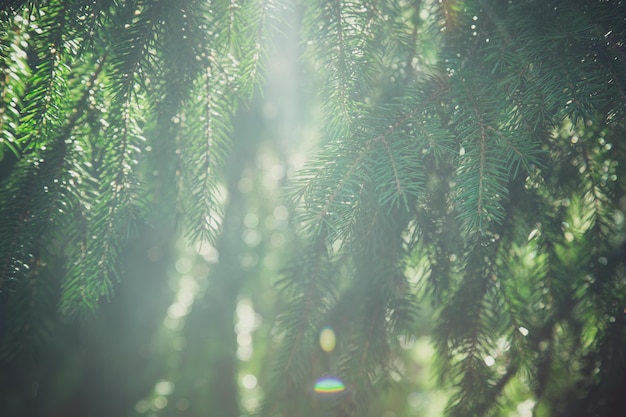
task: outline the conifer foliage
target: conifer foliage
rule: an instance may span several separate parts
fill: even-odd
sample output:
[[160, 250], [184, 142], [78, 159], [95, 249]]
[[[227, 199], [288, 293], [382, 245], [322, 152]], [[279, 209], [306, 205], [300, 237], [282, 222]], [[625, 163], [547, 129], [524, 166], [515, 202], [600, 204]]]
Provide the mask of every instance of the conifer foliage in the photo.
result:
[[[99, 300], [110, 298], [119, 270], [120, 247], [140, 223], [178, 222], [191, 241], [214, 241], [220, 230], [219, 174], [228, 153], [234, 115], [263, 85], [263, 65], [271, 35], [287, 6], [301, 10], [302, 43], [303, 55], [319, 88], [323, 141], [318, 151], [290, 181], [288, 193], [299, 241], [277, 285], [285, 304], [273, 330], [277, 344], [260, 413], [269, 416], [312, 415], [367, 416], [372, 398], [394, 384], [394, 374], [403, 373], [399, 340], [416, 335], [420, 306], [429, 306], [441, 385], [453, 390], [445, 413], [451, 417], [507, 415], [516, 407], [509, 398], [531, 401], [536, 416], [617, 416], [626, 414], [626, 402], [618, 394], [626, 381], [626, 263], [624, 223], [626, 183], [626, 2], [619, 0], [445, 0], [431, 1], [317, 0], [291, 4], [278, 0], [218, 1], [183, 0], [4, 1], [0, 10], [0, 202], [0, 360], [6, 361], [45, 341], [50, 304], [63, 316], [96, 309]], [[313, 381], [329, 374], [343, 381], [344, 390], [321, 402]], [[331, 356], [319, 350], [319, 332], [330, 325], [339, 338]]]

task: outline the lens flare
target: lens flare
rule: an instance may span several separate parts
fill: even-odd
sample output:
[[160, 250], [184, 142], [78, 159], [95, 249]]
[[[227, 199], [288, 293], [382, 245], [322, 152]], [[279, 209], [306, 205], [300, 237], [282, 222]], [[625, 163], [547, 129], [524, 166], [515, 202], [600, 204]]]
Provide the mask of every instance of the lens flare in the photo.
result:
[[331, 352], [335, 347], [336, 343], [336, 339], [334, 331], [330, 327], [326, 326], [321, 330], [319, 338], [319, 342], [321, 347], [323, 351], [327, 352]]
[[326, 376], [318, 379], [315, 384], [314, 389], [315, 393], [328, 394], [335, 394], [343, 392], [345, 390], [345, 386], [339, 378], [330, 376]]

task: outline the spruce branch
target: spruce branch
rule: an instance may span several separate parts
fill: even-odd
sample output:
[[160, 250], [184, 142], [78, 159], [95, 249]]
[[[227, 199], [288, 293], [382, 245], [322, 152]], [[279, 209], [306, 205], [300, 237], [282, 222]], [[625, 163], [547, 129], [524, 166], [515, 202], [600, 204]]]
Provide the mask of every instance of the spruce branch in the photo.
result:
[[[317, 164], [305, 169], [298, 179], [300, 183], [295, 194], [294, 202], [302, 201], [305, 212], [296, 219], [302, 221], [304, 230], [320, 228], [322, 224], [328, 223], [335, 236], [349, 236], [350, 232], [344, 228], [350, 224], [355, 201], [362, 192], [362, 184], [374, 183], [380, 205], [386, 210], [391, 210], [394, 206], [402, 204], [407, 211], [410, 202], [415, 200], [422, 191], [422, 181], [420, 148], [424, 146], [425, 139], [406, 137], [423, 123], [421, 119], [440, 94], [440, 90], [436, 88], [431, 92], [425, 92], [407, 100], [400, 100], [391, 106], [383, 120], [376, 118], [373, 111], [371, 117], [365, 117], [362, 127], [355, 128], [355, 133], [340, 144], [330, 143], [319, 154]], [[382, 146], [388, 158], [379, 161], [378, 146]], [[381, 130], [379, 126], [385, 126], [381, 133], [373, 137], [368, 134], [372, 129]], [[326, 184], [325, 179], [331, 176], [339, 180]], [[374, 126], [370, 126], [370, 118], [376, 122]], [[445, 141], [447, 136], [435, 139]], [[428, 139], [433, 140], [433, 136], [429, 135]]]
[[25, 151], [32, 151], [47, 143], [54, 135], [54, 131], [60, 126], [63, 112], [67, 107], [67, 103], [65, 99], [68, 87], [67, 82], [69, 71], [67, 56], [72, 54], [72, 41], [66, 41], [66, 23], [69, 5], [69, 0], [52, 3], [45, 10], [45, 18], [36, 32], [40, 33], [34, 40], [39, 57], [28, 83], [27, 91], [22, 100], [23, 106], [18, 133], [18, 144]]
[[379, 58], [366, 47], [367, 38], [375, 35], [371, 30], [368, 14], [363, 12], [373, 8], [368, 4], [362, 5], [357, 2], [338, 0], [324, 0], [311, 3], [306, 9], [304, 18], [306, 35], [313, 49], [316, 63], [328, 78], [321, 93], [323, 100], [323, 111], [327, 118], [328, 131], [331, 137], [339, 137], [350, 133], [352, 123], [359, 115], [360, 109], [365, 100], [368, 82], [374, 75], [374, 65]]
[[[136, 170], [136, 156], [139, 152], [138, 144], [143, 140], [136, 125], [135, 113], [137, 109], [133, 104], [133, 95], [129, 93], [121, 102], [115, 101], [109, 119], [105, 142], [96, 143], [103, 155], [100, 168], [96, 175], [99, 183], [96, 193], [90, 197], [96, 200], [85, 203], [93, 208], [89, 214], [86, 238], [80, 245], [80, 251], [74, 251], [75, 257], [63, 285], [63, 295], [59, 309], [65, 314], [71, 315], [79, 311], [94, 310], [100, 297], [110, 298], [113, 289], [111, 278], [118, 278], [118, 266], [119, 240], [120, 236], [127, 238], [133, 235], [134, 223], [145, 217], [145, 202], [140, 193]], [[95, 71], [89, 84], [93, 85], [103, 67], [108, 60], [106, 56], [100, 62], [100, 69]], [[91, 94], [89, 88], [83, 96], [83, 104]], [[120, 99], [118, 95], [119, 91], [114, 91], [114, 100]], [[77, 108], [77, 115], [85, 111]]]
[[0, 25], [5, 33], [12, 34], [0, 40], [0, 73], [4, 74], [0, 76], [0, 162], [4, 157], [5, 152], [10, 152], [19, 157], [20, 146], [17, 142], [21, 103], [29, 75], [30, 70], [27, 64], [27, 54], [23, 47], [27, 36], [26, 23], [22, 18], [5, 19]]
[[222, 78], [214, 72], [213, 61], [207, 61], [204, 73], [196, 80], [201, 87], [202, 107], [195, 111], [187, 113], [188, 117], [192, 115], [193, 124], [188, 125], [188, 137], [191, 145], [188, 149], [190, 153], [188, 156], [191, 162], [187, 162], [187, 172], [192, 175], [190, 179], [190, 194], [188, 202], [189, 217], [191, 226], [188, 230], [189, 236], [192, 240], [206, 241], [211, 242], [217, 237], [221, 212], [217, 199], [217, 168], [224, 159], [225, 151], [221, 146], [225, 145], [230, 131], [228, 123], [231, 117], [228, 99], [223, 98], [220, 86], [226, 85]]
[[262, 415], [272, 416], [278, 414], [285, 415], [289, 408], [286, 404], [290, 398], [301, 398], [308, 388], [303, 384], [320, 376], [315, 374], [311, 363], [317, 348], [316, 337], [322, 326], [324, 317], [334, 302], [334, 295], [337, 285], [333, 280], [334, 273], [331, 266], [326, 240], [323, 235], [304, 245], [293, 259], [284, 276], [277, 284], [282, 294], [288, 297], [288, 306], [278, 318], [276, 325], [281, 335], [281, 352], [274, 361], [272, 383], [262, 410]]
[[235, 16], [240, 35], [236, 50], [239, 61], [240, 74], [238, 76], [240, 93], [244, 99], [249, 99], [257, 88], [264, 84], [263, 69], [264, 62], [267, 58], [267, 51], [273, 35], [281, 32], [280, 27], [281, 16], [290, 5], [288, 1], [260, 0], [255, 2], [245, 2], [241, 7], [241, 12]]
[[451, 416], [474, 415], [476, 410], [492, 388], [492, 372], [484, 361], [489, 352], [489, 347], [495, 345], [497, 330], [497, 313], [494, 309], [493, 301], [495, 286], [493, 281], [494, 267], [493, 263], [485, 257], [488, 247], [498, 246], [498, 244], [479, 239], [472, 243], [466, 255], [465, 276], [463, 281], [441, 313], [441, 323], [437, 332], [437, 345], [440, 358], [442, 378], [451, 378], [457, 388], [448, 405], [448, 412]]

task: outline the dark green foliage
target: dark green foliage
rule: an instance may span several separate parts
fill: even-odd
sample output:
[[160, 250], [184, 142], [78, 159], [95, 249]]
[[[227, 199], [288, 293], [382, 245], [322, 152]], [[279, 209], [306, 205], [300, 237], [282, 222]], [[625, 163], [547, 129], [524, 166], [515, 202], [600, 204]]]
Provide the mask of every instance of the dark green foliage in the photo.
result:
[[[164, 220], [163, 213], [183, 213], [191, 238], [213, 242], [219, 229], [220, 206], [217, 196], [217, 177], [227, 154], [231, 119], [243, 97], [250, 97], [251, 65], [258, 66], [267, 30], [252, 5], [229, 10], [242, 28], [253, 22], [258, 33], [254, 46], [211, 34], [210, 28], [221, 34], [224, 16], [212, 14], [203, 1], [173, 2], [84, 2], [67, 0], [20, 7], [3, 12], [2, 65], [2, 122], [0, 155], [15, 154], [19, 160], [2, 186], [2, 254], [0, 283], [3, 299], [24, 300], [22, 296], [11, 298], [12, 286], [21, 286], [32, 266], [64, 259], [66, 268], [59, 308], [65, 315], [96, 307], [99, 298], [109, 298], [119, 271], [119, 253], [122, 241], [134, 235], [138, 224], [154, 219]], [[15, 354], [11, 339], [4, 339], [6, 354]], [[270, 21], [275, 10], [269, 5], [265, 18]], [[170, 202], [179, 200], [179, 208], [172, 212]], [[153, 151], [157, 159], [142, 156]], [[12, 164], [12, 159], [4, 158], [3, 163]]]
[[[282, 306], [272, 332], [279, 347], [269, 353], [268, 380], [259, 382], [265, 395], [259, 412], [268, 416], [315, 415], [371, 416], [380, 394], [396, 386], [402, 368], [400, 339], [418, 334], [420, 309], [429, 312], [440, 385], [449, 390], [448, 416], [509, 416], [521, 403], [530, 404], [535, 416], [619, 416], [626, 406], [618, 391], [626, 380], [626, 270], [624, 244], [626, 133], [626, 3], [618, 0], [497, 0], [385, 1], [316, 0], [294, 3], [302, 38], [300, 46], [311, 86], [318, 90], [322, 138], [319, 150], [289, 181], [290, 220], [299, 233], [277, 284]], [[189, 241], [216, 244], [234, 252], [236, 244], [219, 235], [223, 216], [236, 223], [244, 215], [233, 180], [222, 181], [227, 168], [238, 113], [261, 89], [268, 42], [282, 27], [286, 1], [97, 1], [3, 2], [0, 11], [0, 220], [0, 361], [9, 361], [43, 347], [52, 328], [52, 310], [68, 316], [97, 308], [101, 299], [110, 300], [120, 273], [122, 247], [146, 224], [162, 227], [175, 224]], [[327, 400], [313, 391], [314, 380], [329, 375], [340, 377], [347, 389]], [[225, 282], [206, 301], [231, 313], [239, 290]], [[338, 344], [331, 353], [319, 349], [319, 333], [326, 325], [336, 330]], [[222, 263], [215, 274], [236, 274], [231, 284], [240, 284], [242, 270]], [[234, 346], [228, 317], [214, 332]], [[192, 355], [202, 355], [206, 337], [198, 336]], [[227, 373], [233, 377], [232, 356], [215, 349], [228, 362]], [[226, 216], [224, 202], [240, 211]]]
[[[624, 312], [590, 314], [598, 265], [608, 266], [607, 252], [615, 251], [623, 238], [619, 197], [623, 182], [614, 171], [621, 154], [614, 151], [620, 139], [606, 140], [606, 134], [622, 131], [624, 112], [619, 88], [624, 72], [612, 69], [624, 63], [614, 32], [623, 30], [623, 5], [613, 2], [512, 2], [445, 2], [417, 4], [416, 16], [428, 16], [427, 23], [415, 18], [415, 34], [421, 36], [425, 47], [432, 38], [439, 58], [428, 61], [403, 42], [393, 51], [413, 64], [404, 70], [404, 90], [391, 98], [377, 92], [391, 89], [375, 72], [386, 70], [371, 63], [386, 63], [385, 48], [371, 49], [362, 37], [355, 40], [341, 24], [348, 21], [365, 34], [364, 13], [352, 19], [353, 8], [369, 5], [341, 2], [311, 6], [305, 21], [313, 34], [316, 63], [322, 68], [331, 61], [330, 92], [322, 92], [323, 107], [331, 118], [326, 128], [329, 143], [298, 177], [296, 221], [312, 242], [323, 238], [336, 257], [340, 293], [335, 304], [346, 315], [335, 324], [347, 340], [340, 375], [354, 391], [341, 403], [345, 414], [361, 413], [377, 380], [390, 372], [393, 332], [377, 320], [400, 306], [389, 306], [393, 294], [384, 288], [395, 280], [378, 278], [395, 276], [393, 267], [409, 256], [426, 267], [419, 291], [440, 309], [435, 332], [442, 382], [457, 386], [447, 410], [453, 416], [493, 415], [512, 380], [527, 384], [526, 398], [532, 398], [539, 416], [563, 413], [566, 395], [585, 395], [584, 381], [556, 382], [563, 373], [576, 373], [592, 352], [597, 329], [624, 319]], [[381, 217], [412, 219], [390, 229], [377, 227]], [[410, 252], [396, 253], [391, 242], [405, 236]], [[613, 373], [617, 385], [625, 365], [621, 362]], [[618, 270], [607, 282], [623, 282]], [[617, 290], [618, 304], [624, 302], [624, 292]], [[614, 58], [600, 59], [598, 49]], [[286, 275], [301, 284], [299, 274]], [[411, 294], [410, 286], [401, 287], [404, 294]], [[359, 82], [370, 87], [366, 95]], [[364, 326], [346, 324], [355, 319]]]

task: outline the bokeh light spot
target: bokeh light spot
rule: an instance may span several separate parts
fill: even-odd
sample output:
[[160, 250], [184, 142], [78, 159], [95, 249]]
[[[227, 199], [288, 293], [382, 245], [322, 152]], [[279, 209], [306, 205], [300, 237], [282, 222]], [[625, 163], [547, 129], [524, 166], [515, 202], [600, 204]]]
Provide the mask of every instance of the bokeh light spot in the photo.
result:
[[246, 374], [242, 379], [242, 384], [244, 388], [248, 389], [252, 389], [256, 387], [257, 385], [257, 380], [256, 376], [251, 374]]
[[254, 213], [247, 213], [244, 217], [244, 225], [247, 227], [252, 229], [257, 227], [259, 224], [259, 217]]
[[165, 408], [167, 406], [168, 402], [167, 398], [164, 396], [157, 396], [153, 401], [153, 407], [157, 410], [161, 410]]
[[321, 329], [319, 340], [320, 345], [322, 349], [326, 352], [331, 352], [335, 347], [336, 343], [336, 339], [334, 331], [329, 327], [327, 326]]
[[288, 219], [289, 215], [289, 211], [287, 207], [283, 205], [279, 205], [274, 208], [273, 213], [274, 216], [276, 220], [283, 221]]
[[237, 335], [237, 342], [239, 346], [247, 346], [251, 344], [252, 342], [252, 337], [250, 333], [244, 332], [246, 333], [242, 332]]
[[154, 389], [157, 394], [162, 396], [166, 396], [172, 394], [174, 390], [174, 385], [172, 382], [165, 380], [160, 380], [155, 384], [155, 388]]
[[489, 355], [484, 358], [484, 360], [485, 364], [489, 367], [493, 366], [495, 363], [495, 359], [491, 356]]
[[176, 408], [181, 411], [185, 411], [185, 410], [189, 409], [190, 403], [190, 401], [189, 400], [185, 398], [182, 398], [178, 400], [176, 404]]
[[190, 272], [192, 268], [193, 264], [192, 264], [191, 260], [185, 257], [180, 257], [176, 262], [175, 267], [179, 274], [186, 274]]

